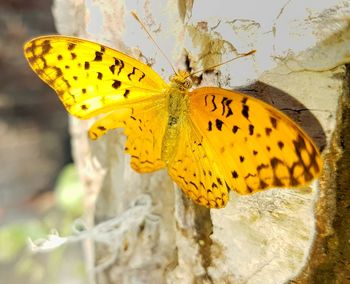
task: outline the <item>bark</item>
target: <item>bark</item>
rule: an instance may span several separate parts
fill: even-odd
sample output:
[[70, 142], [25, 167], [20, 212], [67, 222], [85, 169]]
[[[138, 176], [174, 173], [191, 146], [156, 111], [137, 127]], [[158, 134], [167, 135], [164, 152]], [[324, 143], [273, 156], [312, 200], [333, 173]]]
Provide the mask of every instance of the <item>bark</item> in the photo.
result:
[[204, 73], [199, 79], [200, 84], [232, 88], [244, 85], [242, 90], [268, 102], [289, 115], [305, 129], [323, 151], [324, 169], [320, 180], [315, 181], [309, 190], [271, 190], [250, 196], [241, 196], [231, 193], [228, 207], [218, 210], [210, 210], [194, 205], [173, 184], [165, 171], [141, 175], [130, 169], [128, 156], [123, 153], [124, 136], [116, 130], [96, 142], [87, 141], [86, 131], [91, 123], [72, 120], [72, 139], [74, 156], [87, 190], [87, 215], [92, 225], [114, 218], [125, 218], [124, 222], [113, 227], [105, 227], [109, 230], [98, 243], [91, 243], [86, 246], [92, 282], [104, 283], [284, 283], [291, 280], [295, 283], [343, 283], [349, 279], [348, 211], [349, 197], [346, 192], [349, 176], [345, 171], [349, 163], [348, 114], [349, 110], [348, 74], [343, 64], [349, 61], [348, 48], [350, 37], [348, 22], [349, 10], [345, 2], [335, 1], [307, 4], [302, 1], [288, 1], [278, 5], [273, 1], [222, 1], [219, 6], [216, 1], [144, 1], [138, 2], [110, 0], [92, 1], [57, 1], [54, 9], [58, 31], [63, 34], [80, 36], [104, 43], [153, 64], [153, 68], [166, 79], [173, 71], [138, 24], [129, 14], [134, 9], [154, 35], [155, 39], [177, 68], [189, 68], [196, 70], [211, 66], [233, 57], [237, 52], [244, 53], [256, 48], [257, 54], [222, 66], [217, 71]]

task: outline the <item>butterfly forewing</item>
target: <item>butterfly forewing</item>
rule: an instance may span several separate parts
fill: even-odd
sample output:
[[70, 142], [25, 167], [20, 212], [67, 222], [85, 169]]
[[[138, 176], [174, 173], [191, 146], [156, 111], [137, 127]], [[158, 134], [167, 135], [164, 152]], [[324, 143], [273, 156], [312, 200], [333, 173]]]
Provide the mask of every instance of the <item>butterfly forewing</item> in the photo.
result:
[[80, 118], [89, 118], [98, 114], [112, 110], [127, 104], [132, 104], [149, 99], [155, 100], [157, 96], [162, 97], [167, 85], [156, 72], [146, 65], [135, 59], [115, 50], [99, 44], [76, 38], [57, 36], [40, 37], [26, 43], [24, 47], [25, 55], [30, 65], [40, 78], [53, 88], [66, 108], [71, 114]]
[[190, 93], [190, 117], [195, 127], [203, 137], [203, 146], [211, 164], [215, 164], [224, 175], [226, 182], [232, 189], [241, 194], [248, 194], [272, 187], [293, 187], [306, 185], [319, 175], [321, 168], [321, 159], [317, 148], [309, 137], [289, 118], [274, 108], [259, 100], [239, 93], [217, 88], [199, 88]]

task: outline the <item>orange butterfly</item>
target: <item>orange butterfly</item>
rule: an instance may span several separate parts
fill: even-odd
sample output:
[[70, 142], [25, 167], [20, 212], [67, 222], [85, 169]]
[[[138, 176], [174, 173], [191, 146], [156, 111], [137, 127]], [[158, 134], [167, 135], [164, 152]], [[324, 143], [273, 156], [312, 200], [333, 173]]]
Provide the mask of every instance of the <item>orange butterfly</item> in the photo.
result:
[[55, 91], [69, 113], [81, 119], [87, 119], [101, 114], [105, 115], [95, 122], [89, 130], [89, 138], [96, 139], [111, 129], [123, 127], [128, 138], [124, 149], [131, 157], [131, 167], [140, 173], [151, 172], [166, 167], [169, 174], [188, 197], [198, 204], [211, 208], [224, 207], [228, 200], [228, 194], [230, 190], [243, 194], [249, 194], [273, 187], [294, 187], [306, 185], [319, 176], [322, 165], [320, 154], [310, 137], [289, 118], [271, 106], [259, 100], [237, 92], [214, 87], [199, 88], [189, 91], [192, 85], [189, 72], [179, 71], [173, 76], [168, 84], [154, 71], [148, 66], [133, 58], [113, 49], [100, 44], [81, 39], [61, 36], [44, 36], [32, 40], [25, 44], [24, 49], [25, 55], [34, 72]]

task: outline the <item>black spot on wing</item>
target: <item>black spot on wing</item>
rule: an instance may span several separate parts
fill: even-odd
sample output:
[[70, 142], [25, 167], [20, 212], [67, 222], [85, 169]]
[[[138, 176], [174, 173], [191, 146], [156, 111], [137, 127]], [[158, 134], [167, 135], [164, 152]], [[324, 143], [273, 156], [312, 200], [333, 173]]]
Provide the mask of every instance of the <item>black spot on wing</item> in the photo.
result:
[[114, 57], [113, 56], [114, 60], [114, 64], [113, 64], [109, 66], [109, 70], [110, 70], [112, 74], [115, 74], [115, 70], [117, 66], [118, 68], [117, 76], [118, 75], [119, 75], [121, 71], [124, 67], [124, 63], [123, 61], [118, 59]]
[[227, 190], [229, 191], [227, 192], [231, 191], [231, 189], [225, 180], [225, 185]]
[[136, 68], [137, 67], [133, 67], [132, 72], [127, 75], [128, 78], [131, 82], [131, 76], [135, 74]]
[[244, 117], [249, 120], [249, 109], [248, 105], [243, 105], [242, 112], [241, 112]]
[[275, 157], [274, 157], [270, 159], [270, 163], [273, 169], [274, 169], [280, 164], [284, 165], [283, 161]]
[[233, 115], [232, 109], [230, 107], [226, 115], [226, 117], [228, 117], [232, 115]]
[[212, 112], [216, 110], [217, 108], [215, 101], [215, 97], [216, 96], [212, 95], [212, 99], [213, 109], [211, 110]]
[[222, 106], [222, 115], [225, 115], [226, 112], [226, 117], [228, 117], [234, 114], [233, 113], [233, 112], [230, 106], [231, 102], [232, 104], [232, 99], [228, 99], [227, 97], [224, 97], [221, 102]]
[[270, 117], [270, 121], [273, 128], [276, 129], [277, 127], [277, 122], [276, 118], [272, 117]]
[[123, 98], [128, 98], [128, 96], [130, 92], [130, 90], [126, 89], [123, 95], [125, 97]]
[[256, 174], [249, 173], [243, 178], [247, 179], [251, 177], [256, 177]]
[[208, 131], [212, 131], [212, 123], [210, 120], [208, 123]]
[[[54, 69], [56, 73], [55, 76], [56, 74], [56, 76], [53, 81], [60, 77], [62, 77], [63, 74], [60, 68], [56, 67], [52, 67], [52, 69]], [[69, 87], [69, 84], [66, 80], [65, 82]]]
[[249, 135], [253, 135], [254, 133], [254, 125], [250, 124], [249, 125]]
[[250, 194], [251, 193], [253, 192], [253, 188], [252, 188], [249, 186], [247, 186], [247, 190]]
[[264, 189], [268, 187], [269, 185], [264, 181], [260, 179], [259, 186], [260, 189]]
[[145, 73], [141, 71], [140, 70], [138, 71], [142, 72], [142, 76], [140, 77], [138, 81], [141, 82], [142, 79], [145, 78]]
[[226, 101], [226, 105], [228, 109], [226, 116], [227, 117], [231, 116], [232, 114], [233, 116], [233, 112], [230, 106], [230, 105], [232, 102], [232, 100], [230, 99]]
[[195, 188], [198, 192], [198, 188], [196, 184], [191, 181], [190, 180], [190, 184], [194, 187], [195, 187]]
[[216, 126], [219, 131], [221, 131], [223, 123], [224, 122], [218, 119], [216, 119], [215, 124], [216, 122]]
[[68, 46], [68, 50], [71, 51], [76, 47], [76, 44], [72, 43], [69, 43]]
[[274, 186], [276, 186], [280, 187], [284, 186], [283, 182], [276, 176], [274, 176], [273, 180]]
[[[42, 44], [42, 55], [44, 55], [48, 53], [49, 53], [52, 48], [52, 47], [49, 40], [44, 40]], [[33, 45], [33, 51], [34, 49], [35, 45], [34, 47]]]
[[265, 130], [266, 135], [269, 136], [270, 136], [270, 135], [272, 131], [272, 129], [268, 127], [266, 127]]
[[226, 97], [224, 97], [221, 102], [222, 108], [222, 117], [224, 115], [226, 111], [226, 107], [225, 103], [228, 98]]
[[282, 150], [284, 146], [284, 143], [282, 141], [278, 141], [278, 147]]
[[[120, 64], [119, 67], [118, 73], [117, 74], [119, 75], [121, 71], [124, 67], [124, 63], [123, 60], [118, 60], [118, 64]], [[117, 60], [116, 61], [117, 63]]]
[[113, 84], [112, 85], [112, 86], [114, 89], [118, 89], [121, 85], [121, 81], [117, 80], [114, 80]]
[[131, 77], [132, 75], [136, 75], [136, 71], [140, 72], [141, 74], [141, 75], [138, 80], [139, 82], [145, 77], [145, 73], [138, 69], [139, 68], [133, 67], [132, 72], [127, 75], [127, 76], [130, 81], [132, 80]]
[[102, 57], [103, 53], [101, 52], [96, 51], [95, 54], [94, 62], [95, 61], [102, 61]]
[[258, 173], [262, 170], [270, 167], [268, 166], [270, 165], [264, 164], [263, 163], [261, 164], [258, 166], [257, 165], [257, 169]]

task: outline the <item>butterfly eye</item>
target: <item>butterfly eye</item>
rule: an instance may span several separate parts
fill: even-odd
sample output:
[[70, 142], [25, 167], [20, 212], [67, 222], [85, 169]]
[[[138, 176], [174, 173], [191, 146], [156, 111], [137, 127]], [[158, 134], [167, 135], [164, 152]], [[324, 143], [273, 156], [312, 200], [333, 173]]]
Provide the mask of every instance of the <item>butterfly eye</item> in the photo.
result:
[[188, 79], [185, 80], [183, 84], [184, 88], [188, 89], [192, 87], [192, 80], [188, 78]]

